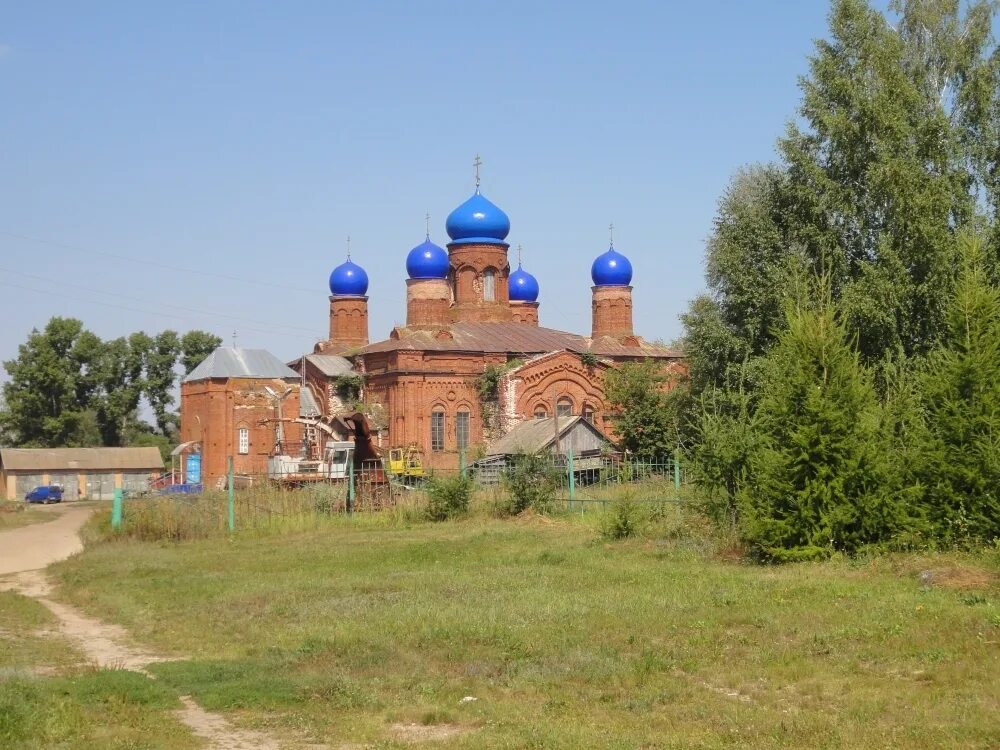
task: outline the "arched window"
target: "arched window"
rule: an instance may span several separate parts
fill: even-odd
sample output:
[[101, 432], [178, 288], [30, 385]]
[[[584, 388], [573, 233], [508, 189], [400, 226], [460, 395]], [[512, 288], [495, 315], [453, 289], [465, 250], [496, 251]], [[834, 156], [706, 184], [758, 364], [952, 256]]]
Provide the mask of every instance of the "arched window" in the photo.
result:
[[535, 408], [534, 413], [534, 419], [543, 419], [548, 416], [546, 408], [542, 405], [540, 405]]
[[496, 297], [496, 274], [495, 270], [491, 268], [487, 268], [483, 273], [483, 297], [484, 301], [495, 301]]
[[556, 415], [560, 417], [573, 415], [573, 401], [568, 397], [559, 397], [556, 406]]
[[470, 442], [470, 433], [471, 415], [469, 411], [465, 410], [459, 410], [456, 415], [456, 430], [457, 448], [460, 450], [467, 448]]
[[589, 404], [585, 404], [583, 408], [582, 413], [583, 419], [591, 424], [595, 424], [595, 411], [593, 407]]
[[436, 408], [431, 415], [431, 448], [432, 452], [441, 452], [444, 450], [445, 436], [445, 412]]
[[250, 442], [249, 435], [249, 429], [246, 427], [240, 427], [238, 430], [238, 453], [244, 455], [249, 453]]

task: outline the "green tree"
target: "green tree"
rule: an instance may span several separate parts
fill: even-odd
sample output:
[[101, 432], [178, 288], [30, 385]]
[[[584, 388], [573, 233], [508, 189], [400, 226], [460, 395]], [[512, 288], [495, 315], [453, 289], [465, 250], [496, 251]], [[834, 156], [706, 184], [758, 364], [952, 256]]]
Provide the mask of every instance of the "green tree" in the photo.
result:
[[102, 445], [119, 446], [131, 444], [132, 436], [150, 434], [154, 431], [137, 417], [142, 400], [145, 396], [153, 411], [160, 434], [167, 436], [177, 417], [169, 409], [177, 379], [176, 367], [179, 356], [188, 372], [222, 342], [217, 336], [201, 331], [192, 331], [179, 338], [172, 330], [151, 337], [141, 331], [106, 342], [84, 328], [78, 319], [52, 318], [43, 331], [33, 330], [25, 344], [20, 345], [18, 357], [3, 364], [11, 379], [2, 387], [3, 407], [0, 411], [0, 434], [13, 445], [45, 447]]
[[871, 363], [888, 352], [923, 353], [931, 348], [944, 331], [944, 303], [953, 287], [956, 256], [955, 229], [974, 221], [979, 183], [973, 162], [989, 115], [970, 105], [969, 80], [979, 80], [997, 65], [990, 32], [991, 12], [988, 1], [971, 2], [963, 15], [958, 0], [909, 0], [889, 6], [898, 17], [895, 25], [862, 0], [834, 0], [830, 16], [831, 39], [819, 41], [802, 86], [803, 98], [799, 113], [805, 125], [791, 124], [779, 146], [786, 164], [793, 233], [811, 260], [830, 270], [834, 294], [842, 300], [846, 325], [857, 334], [862, 355]]
[[956, 291], [947, 310], [947, 332], [942, 346], [930, 354], [922, 383], [923, 404], [927, 415], [927, 439], [918, 470], [926, 491], [926, 506], [938, 535], [948, 541], [961, 541], [972, 538], [987, 540], [1000, 537], [1000, 289], [988, 283], [981, 243], [970, 236], [962, 240], [963, 264]]
[[152, 340], [145, 333], [139, 332], [126, 337], [121, 337], [105, 343], [95, 371], [101, 388], [91, 398], [91, 404], [95, 411], [103, 446], [125, 446], [125, 435], [129, 422], [135, 420], [141, 397], [145, 387], [143, 367]]
[[174, 402], [172, 391], [177, 381], [175, 367], [181, 352], [181, 342], [176, 332], [168, 330], [155, 335], [147, 348], [144, 366], [145, 375], [144, 382], [144, 394], [153, 412], [160, 434], [168, 435], [176, 424], [176, 418], [169, 408]]
[[779, 141], [780, 165], [742, 169], [722, 197], [707, 248], [708, 295], [696, 299], [683, 319], [694, 395], [713, 387], [755, 389], [759, 381], [759, 358], [771, 348], [784, 323], [780, 310], [799, 271], [830, 274], [832, 293], [867, 365], [928, 352], [945, 332], [945, 303], [953, 288], [957, 263], [956, 229], [973, 224], [992, 222], [994, 243], [986, 271], [1000, 278], [1000, 56], [991, 35], [992, 7], [986, 0], [973, 0], [963, 9], [957, 0], [911, 0], [891, 2], [892, 22], [863, 0], [833, 0], [829, 17], [830, 38], [818, 41], [806, 76], [801, 80], [802, 98], [797, 117]]
[[671, 455], [678, 444], [678, 410], [674, 408], [668, 390], [669, 377], [660, 364], [650, 360], [637, 363], [625, 363], [608, 371], [606, 377], [606, 393], [621, 448], [646, 459], [662, 459]]
[[3, 387], [5, 410], [0, 416], [5, 430], [17, 445], [33, 447], [75, 446], [88, 443], [87, 413], [93, 393], [99, 388], [96, 373], [100, 366], [100, 339], [84, 329], [81, 320], [53, 317], [42, 331], [33, 330], [24, 344], [20, 345], [17, 358], [3, 363], [10, 379]]
[[850, 342], [850, 337], [830, 298], [828, 282], [825, 278], [813, 306], [801, 301], [789, 306], [786, 327], [768, 358], [765, 381], [755, 419], [754, 448], [749, 458], [747, 481], [740, 494], [739, 521], [743, 536], [761, 558], [776, 560], [807, 559], [822, 556], [834, 550], [852, 552], [867, 544], [888, 540], [909, 526], [905, 509], [891, 486], [881, 409], [870, 376]]
[[184, 376], [188, 374], [210, 354], [222, 344], [222, 339], [214, 334], [198, 330], [186, 332], [180, 340], [181, 364]]

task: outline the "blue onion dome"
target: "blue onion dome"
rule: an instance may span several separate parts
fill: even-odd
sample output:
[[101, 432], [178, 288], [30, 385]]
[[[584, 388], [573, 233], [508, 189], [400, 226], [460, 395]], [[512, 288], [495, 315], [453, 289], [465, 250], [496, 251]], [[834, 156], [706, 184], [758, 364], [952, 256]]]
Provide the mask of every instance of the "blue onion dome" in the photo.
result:
[[330, 275], [329, 286], [331, 293], [336, 296], [364, 296], [367, 292], [369, 281], [368, 276], [364, 269], [349, 259], [346, 262], [334, 268]]
[[608, 251], [596, 258], [593, 263], [591, 271], [592, 279], [595, 286], [628, 286], [632, 279], [633, 271], [632, 266], [628, 258], [617, 252], [612, 245]]
[[504, 241], [510, 230], [510, 222], [506, 213], [482, 195], [477, 188], [473, 196], [452, 211], [446, 219], [446, 229], [450, 238], [455, 242], [497, 244]]
[[446, 250], [430, 241], [429, 234], [425, 241], [411, 250], [406, 258], [406, 268], [410, 279], [443, 279], [447, 278], [450, 266], [448, 254]]
[[519, 263], [517, 270], [510, 274], [508, 282], [509, 288], [509, 301], [532, 302], [536, 302], [539, 294], [539, 284], [535, 277], [531, 274], [523, 270]]

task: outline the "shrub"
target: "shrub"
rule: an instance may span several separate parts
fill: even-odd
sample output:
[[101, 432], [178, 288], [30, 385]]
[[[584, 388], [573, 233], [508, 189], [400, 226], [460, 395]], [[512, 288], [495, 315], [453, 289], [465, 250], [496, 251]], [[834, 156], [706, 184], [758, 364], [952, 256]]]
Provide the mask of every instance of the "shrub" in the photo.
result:
[[426, 487], [428, 502], [426, 512], [427, 517], [433, 521], [441, 521], [467, 513], [474, 485], [473, 480], [467, 476], [458, 473], [453, 475], [443, 476], [433, 476], [428, 479]]
[[613, 540], [619, 540], [633, 537], [638, 535], [644, 522], [643, 514], [640, 508], [630, 496], [626, 496], [612, 503], [611, 510], [602, 517], [600, 527], [600, 534], [604, 539]]
[[550, 512], [560, 480], [560, 472], [552, 465], [550, 456], [535, 454], [521, 454], [514, 457], [512, 466], [504, 473], [504, 485], [508, 496], [501, 502], [498, 508], [501, 515], [517, 515], [530, 507], [538, 513]]

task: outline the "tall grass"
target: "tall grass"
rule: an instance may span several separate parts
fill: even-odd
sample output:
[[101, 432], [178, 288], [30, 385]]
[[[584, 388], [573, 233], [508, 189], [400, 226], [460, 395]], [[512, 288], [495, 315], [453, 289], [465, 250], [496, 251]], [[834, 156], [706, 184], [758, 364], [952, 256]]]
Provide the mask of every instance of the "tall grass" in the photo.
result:
[[[408, 526], [425, 522], [434, 503], [429, 485], [415, 488], [381, 488], [377, 496], [360, 490], [348, 515], [346, 484], [318, 484], [295, 489], [264, 485], [238, 490], [234, 494], [235, 531], [242, 535], [258, 535], [292, 533], [347, 523], [372, 527]], [[110, 527], [110, 513], [104, 513], [87, 529], [87, 542], [116, 539], [131, 539], [141, 541], [187, 541], [228, 535], [228, 499], [225, 491], [209, 491], [199, 495], [144, 498], [125, 500], [122, 527], [116, 531]], [[642, 529], [652, 534], [663, 533], [668, 509], [679, 505], [672, 484], [652, 478], [633, 483], [580, 486], [570, 502], [567, 487], [558, 491], [549, 511], [552, 516], [578, 516], [597, 530], [605, 514], [616, 510], [616, 504], [625, 496], [640, 509]], [[466, 515], [470, 519], [509, 516], [510, 497], [508, 488], [502, 485], [474, 486]], [[685, 511], [670, 515], [675, 520], [691, 515]]]

